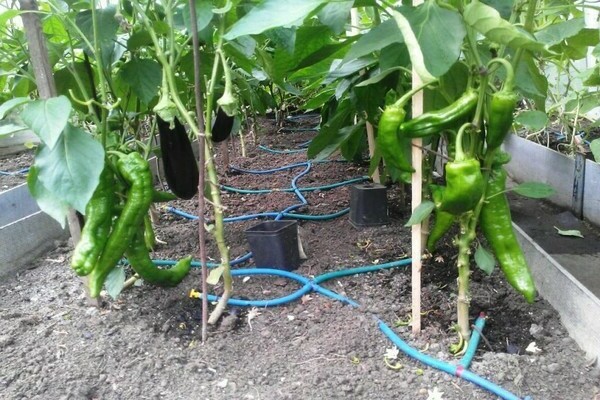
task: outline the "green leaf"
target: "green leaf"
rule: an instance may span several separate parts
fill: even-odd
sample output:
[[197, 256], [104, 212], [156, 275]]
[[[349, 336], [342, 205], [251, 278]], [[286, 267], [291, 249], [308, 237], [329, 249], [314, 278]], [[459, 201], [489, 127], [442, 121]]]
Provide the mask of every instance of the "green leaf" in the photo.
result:
[[128, 50], [133, 51], [145, 46], [152, 46], [153, 42], [150, 33], [146, 30], [140, 30], [131, 34], [127, 42], [127, 46]]
[[2, 122], [4, 121], [0, 121], [0, 137], [10, 135], [17, 134], [15, 133], [21, 132], [27, 129], [28, 128], [11, 122], [5, 123]]
[[259, 34], [269, 29], [277, 27], [293, 25], [301, 25], [305, 17], [318, 8], [322, 4], [328, 2], [325, 0], [289, 0], [285, 1], [277, 0], [265, 0], [253, 8], [249, 12], [236, 22], [224, 36], [224, 40], [231, 40], [244, 35], [248, 35]]
[[24, 123], [31, 128], [36, 135], [52, 150], [60, 138], [62, 132], [67, 124], [71, 111], [71, 104], [67, 97], [62, 96], [44, 100], [40, 100], [29, 103], [22, 111], [21, 116]]
[[353, 6], [354, 0], [344, 1], [329, 2], [318, 12], [317, 17], [321, 23], [327, 26], [336, 34], [338, 34], [344, 31], [346, 24], [349, 23], [350, 16], [350, 12]]
[[[203, 29], [207, 27], [213, 18], [213, 14], [212, 1], [206, 0], [196, 0], [196, 12], [197, 28], [198, 32], [202, 31]], [[186, 28], [190, 31], [191, 22], [190, 13], [189, 3], [186, 2], [184, 6], [183, 13], [183, 17]]]
[[597, 163], [600, 163], [600, 139], [595, 139], [591, 141], [590, 145], [590, 149], [593, 155], [594, 159]]
[[458, 59], [461, 53], [461, 49], [466, 32], [460, 13], [440, 7], [434, 0], [428, 0], [417, 8], [403, 6], [398, 11], [393, 13], [394, 18], [403, 36], [408, 49], [413, 67], [424, 83], [428, 82], [446, 73]]
[[585, 28], [585, 23], [584, 18], [573, 18], [573, 19], [551, 24], [539, 31], [535, 33], [535, 36], [539, 42], [545, 43], [548, 46], [552, 46], [560, 43], [566, 39], [574, 36], [580, 32], [581, 30]]
[[351, 117], [354, 111], [352, 106], [350, 100], [346, 99], [340, 103], [334, 115], [321, 127], [318, 135], [311, 141], [307, 151], [307, 157], [311, 159], [315, 158], [322, 159], [326, 158], [339, 148], [340, 145], [352, 135], [353, 131], [352, 121]]
[[134, 58], [122, 66], [120, 73], [122, 78], [131, 88], [131, 89], [139, 98], [143, 102], [147, 105], [158, 95], [159, 88], [162, 82], [162, 66], [156, 61], [148, 59], [140, 59]]
[[68, 123], [55, 147], [41, 146], [35, 158], [35, 165], [39, 170], [39, 178], [43, 185], [54, 195], [81, 213], [85, 213], [85, 207], [98, 183], [100, 174], [104, 166], [104, 151], [101, 144], [95, 140], [86, 132]]
[[529, 98], [533, 99], [535, 102], [537, 110], [545, 111], [546, 100], [548, 89], [548, 82], [546, 77], [540, 70], [530, 52], [526, 51], [523, 54], [522, 59], [515, 72], [516, 80], [516, 86], [520, 93]]
[[382, 49], [394, 43], [403, 43], [404, 40], [401, 32], [398, 26], [393, 19], [389, 19], [371, 29], [370, 31], [362, 35], [354, 45], [350, 49], [343, 60], [344, 63], [373, 53]]
[[107, 277], [105, 281], [105, 287], [108, 294], [113, 300], [116, 300], [123, 289], [126, 278], [124, 268], [119, 265], [111, 270]]
[[20, 15], [23, 11], [15, 9], [9, 9], [0, 13], [0, 26], [5, 27], [9, 20], [15, 17]]
[[435, 204], [429, 200], [425, 200], [414, 209], [410, 218], [404, 226], [407, 227], [421, 223], [426, 217], [430, 215], [435, 208]]
[[515, 120], [518, 124], [522, 125], [528, 129], [533, 131], [537, 131], [542, 129], [546, 126], [549, 121], [547, 114], [541, 111], [535, 110], [528, 110], [520, 113], [516, 116]]
[[224, 266], [220, 266], [210, 270], [209, 275], [207, 278], [206, 282], [211, 285], [217, 285], [219, 281], [224, 272]]
[[14, 98], [7, 101], [0, 105], [0, 119], [4, 119], [7, 114], [16, 107], [17, 107], [30, 101], [31, 100], [27, 97], [17, 97], [19, 98]]
[[538, 199], [540, 198], [544, 198], [554, 195], [555, 191], [553, 187], [547, 184], [539, 182], [525, 182], [518, 185], [511, 189], [511, 190], [520, 195], [525, 197]]
[[557, 231], [558, 234], [562, 236], [566, 236], [575, 237], [584, 238], [584, 237], [579, 230], [562, 230], [555, 226], [554, 227]]
[[273, 57], [273, 73], [271, 77], [276, 81], [285, 79], [290, 71], [292, 70], [304, 60], [317, 52], [326, 45], [332, 42], [328, 28], [324, 26], [308, 26], [297, 29], [295, 42], [300, 45], [294, 47], [293, 51], [290, 53], [286, 47], [281, 47], [275, 50]]
[[532, 35], [503, 19], [495, 9], [482, 3], [478, 0], [474, 0], [465, 7], [463, 15], [466, 24], [472, 27], [491, 41], [498, 44], [506, 45], [514, 49], [522, 48], [535, 51], [546, 51], [545, 45], [537, 41]]
[[[102, 61], [107, 68], [111, 63], [112, 57], [117, 36], [117, 32], [119, 27], [119, 23], [115, 17], [116, 11], [116, 7], [111, 5], [105, 8], [95, 10], [98, 34], [97, 40], [102, 54]], [[80, 12], [76, 15], [75, 22], [77, 26], [81, 31], [89, 43], [94, 46], [94, 31], [93, 26], [92, 11], [88, 9]], [[89, 49], [85, 44], [84, 47], [90, 54], [94, 54], [93, 49]]]
[[322, 83], [327, 84], [332, 82], [337, 79], [345, 77], [356, 73], [376, 63], [377, 59], [372, 56], [369, 56], [358, 59], [342, 64], [340, 60], [337, 60], [337, 62], [332, 63], [330, 70], [327, 76]]
[[55, 195], [46, 188], [39, 179], [39, 170], [36, 165], [32, 165], [29, 170], [27, 177], [27, 185], [32, 197], [36, 199], [37, 203], [41, 210], [47, 214], [55, 220], [64, 228], [69, 210], [69, 206], [57, 196]]
[[477, 265], [482, 271], [488, 275], [492, 273], [496, 263], [495, 259], [492, 253], [487, 250], [483, 246], [479, 245], [475, 253], [474, 258]]

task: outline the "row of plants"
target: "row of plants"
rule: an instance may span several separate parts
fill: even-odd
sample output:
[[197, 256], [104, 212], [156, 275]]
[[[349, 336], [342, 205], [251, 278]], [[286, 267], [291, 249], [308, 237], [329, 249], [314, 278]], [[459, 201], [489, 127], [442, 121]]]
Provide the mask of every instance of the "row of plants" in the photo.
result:
[[[598, 31], [585, 26], [584, 11], [588, 5], [565, 0], [426, 0], [420, 5], [371, 0], [326, 1], [322, 0], [226, 0], [158, 1], [124, 0], [102, 7], [98, 1], [39, 0], [39, 16], [58, 97], [39, 99], [34, 73], [36, 61], [29, 58], [26, 34], [18, 22], [23, 13], [7, 2], [0, 16], [1, 77], [0, 137], [31, 129], [40, 140], [27, 182], [41, 209], [63, 224], [72, 208], [85, 216], [86, 221], [71, 264], [79, 275], [90, 275], [90, 294], [97, 297], [106, 280], [124, 282], [122, 270], [115, 267], [124, 255], [145, 282], [174, 285], [189, 271], [189, 257], [169, 271], [151, 267], [152, 227], [148, 212], [153, 201], [164, 201], [170, 197], [153, 190], [146, 159], [155, 154], [163, 158], [169, 187], [177, 197], [191, 199], [201, 187], [212, 208], [215, 223], [198, 226], [214, 235], [220, 250], [220, 265], [205, 279], [215, 285], [222, 277], [226, 293], [210, 320], [216, 322], [232, 290], [217, 172], [213, 161], [214, 143], [226, 139], [232, 131], [242, 140], [244, 131], [256, 131], [256, 117], [273, 112], [279, 121], [296, 110], [321, 112], [320, 130], [307, 149], [309, 158], [321, 160], [338, 151], [348, 160], [362, 162], [370, 145], [370, 173], [382, 172], [383, 180], [404, 186], [416, 169], [423, 170], [425, 200], [415, 211], [408, 224], [421, 223], [434, 213], [428, 244], [429, 251], [456, 224], [459, 228], [455, 239], [459, 277], [458, 322], [462, 336], [469, 336], [469, 278], [472, 254], [479, 268], [490, 274], [497, 262], [510, 284], [530, 302], [535, 298], [535, 286], [511, 228], [503, 165], [511, 158], [499, 149], [508, 132], [521, 128], [536, 132], [555, 121], [574, 144], [581, 130], [596, 127], [596, 120], [583, 124], [587, 112], [598, 103], [598, 91], [573, 89], [575, 62], [599, 51]], [[524, 184], [513, 190], [531, 197], [546, 197], [552, 190], [541, 184]], [[426, 157], [422, 166], [411, 165], [410, 155], [413, 138], [422, 138]], [[589, 87], [600, 85], [600, 71], [597, 66], [577, 73], [577, 78]], [[550, 64], [570, 80], [568, 85], [553, 85], [544, 74]], [[409, 108], [415, 94], [422, 90], [424, 114], [412, 117]], [[190, 139], [200, 139], [200, 170], [192, 151]], [[435, 166], [440, 157], [445, 165], [442, 180], [436, 177]], [[370, 143], [367, 139], [371, 127], [376, 127], [376, 140]], [[491, 252], [477, 237], [481, 229]], [[411, 87], [416, 74], [423, 86]]]

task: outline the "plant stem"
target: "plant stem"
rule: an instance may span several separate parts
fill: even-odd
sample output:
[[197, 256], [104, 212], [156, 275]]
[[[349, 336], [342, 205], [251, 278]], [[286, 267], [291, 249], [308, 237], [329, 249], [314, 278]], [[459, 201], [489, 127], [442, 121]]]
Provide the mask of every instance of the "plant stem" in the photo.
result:
[[458, 273], [458, 287], [457, 310], [457, 320], [461, 335], [465, 338], [470, 337], [469, 310], [469, 305], [470, 301], [469, 294], [470, 262], [470, 246], [474, 236], [469, 228], [471, 216], [470, 213], [460, 217], [460, 234], [458, 240], [458, 257], [457, 261]]

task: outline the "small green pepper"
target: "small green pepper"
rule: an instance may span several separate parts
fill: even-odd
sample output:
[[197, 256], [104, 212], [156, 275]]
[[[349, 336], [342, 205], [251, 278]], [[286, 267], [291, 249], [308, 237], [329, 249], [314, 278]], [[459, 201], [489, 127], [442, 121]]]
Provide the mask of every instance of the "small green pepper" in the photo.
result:
[[501, 166], [494, 169], [488, 182], [486, 199], [480, 213], [480, 225], [483, 233], [492, 249], [507, 280], [515, 290], [522, 294], [529, 303], [533, 302], [536, 294], [535, 284], [521, 248], [517, 240], [513, 230], [509, 204], [505, 194], [505, 187], [507, 175], [505, 170]]
[[402, 105], [390, 104], [384, 110], [379, 121], [377, 137], [377, 146], [381, 152], [385, 161], [391, 166], [405, 172], [414, 172], [411, 162], [411, 148], [410, 139], [398, 137], [398, 129], [406, 114]]
[[448, 231], [454, 223], [456, 218], [453, 214], [440, 210], [445, 189], [443, 186], [433, 185], [429, 185], [433, 201], [435, 205], [435, 222], [429, 234], [426, 246], [429, 252], [434, 252], [437, 243]]
[[487, 151], [491, 151], [497, 149], [502, 144], [512, 125], [514, 112], [518, 100], [518, 96], [514, 91], [514, 75], [512, 66], [503, 59], [493, 59], [488, 63], [488, 67], [491, 63], [498, 62], [504, 65], [507, 72], [507, 78], [501, 90], [492, 95], [488, 105], [487, 116], [486, 142], [487, 146]]
[[399, 130], [401, 137], [415, 138], [419, 138], [437, 134], [444, 130], [455, 126], [456, 122], [468, 116], [478, 103], [478, 91], [468, 88], [464, 94], [451, 104], [439, 110], [427, 112], [419, 116], [401, 124]]
[[112, 223], [113, 213], [113, 208], [115, 204], [116, 198], [114, 190], [114, 175], [109, 165], [106, 164], [100, 176], [99, 182], [91, 198], [86, 206], [85, 222], [82, 230], [80, 239], [74, 250], [71, 261], [71, 266], [79, 276], [84, 276], [90, 274], [102, 252], [108, 239]]
[[114, 268], [133, 239], [139, 226], [143, 225], [143, 220], [149, 209], [152, 200], [153, 188], [151, 172], [147, 161], [136, 151], [120, 158], [116, 164], [119, 172], [130, 187], [127, 193], [127, 198], [123, 210], [114, 225], [101, 256], [89, 277], [89, 287], [90, 295], [93, 299], [99, 295], [105, 280], [109, 273]]
[[462, 147], [462, 138], [465, 130], [472, 125], [467, 123], [460, 128], [456, 137], [455, 156], [454, 161], [446, 163], [445, 170], [446, 188], [440, 210], [445, 211], [454, 215], [459, 215], [474, 209], [481, 199], [484, 193], [485, 185], [479, 160], [468, 157], [464, 154]]

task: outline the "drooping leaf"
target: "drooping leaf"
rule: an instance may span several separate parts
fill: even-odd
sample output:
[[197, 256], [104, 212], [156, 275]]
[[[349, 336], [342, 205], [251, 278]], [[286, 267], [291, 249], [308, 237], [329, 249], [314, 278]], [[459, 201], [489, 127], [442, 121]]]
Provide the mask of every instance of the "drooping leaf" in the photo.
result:
[[539, 42], [546, 44], [548, 46], [552, 46], [560, 43], [566, 39], [574, 36], [582, 30], [585, 26], [584, 18], [573, 18], [573, 19], [551, 24], [535, 33], [535, 36]]
[[285, 1], [277, 0], [265, 0], [253, 8], [235, 23], [224, 36], [224, 40], [231, 40], [244, 35], [248, 35], [259, 34], [269, 29], [277, 27], [293, 25], [301, 25], [304, 18], [317, 9], [321, 4], [326, 3], [326, 0], [289, 0]]
[[[94, 11], [96, 16], [98, 35], [97, 40], [102, 53], [102, 61], [106, 67], [110, 65], [113, 56], [119, 23], [115, 17], [116, 11], [116, 7], [112, 5], [102, 9], [98, 9]], [[76, 24], [90, 44], [94, 46], [94, 29], [92, 15], [92, 11], [88, 9], [82, 11], [77, 14], [75, 20]], [[83, 48], [88, 51], [91, 56], [94, 52], [84, 44]]]
[[162, 66], [156, 61], [148, 59], [140, 59], [134, 58], [122, 66], [120, 73], [122, 80], [130, 86], [132, 91], [137, 95], [142, 102], [149, 104], [153, 98], [157, 97], [162, 80]]
[[[201, 31], [208, 26], [212, 19], [213, 15], [212, 1], [206, 0], [196, 0], [196, 11], [197, 27], [198, 31]], [[188, 30], [191, 25], [190, 10], [189, 5], [190, 4], [186, 2], [183, 9], [183, 18], [185, 26]]]
[[107, 277], [105, 281], [105, 287], [108, 294], [115, 301], [124, 288], [125, 278], [126, 278], [124, 268], [119, 265], [111, 270]]
[[515, 122], [533, 131], [537, 131], [543, 129], [547, 124], [549, 120], [547, 114], [541, 111], [535, 110], [528, 110], [520, 113], [515, 117]]
[[298, 45], [294, 46], [293, 52], [289, 52], [286, 48], [282, 47], [275, 50], [273, 57], [273, 73], [272, 77], [275, 81], [284, 79], [289, 71], [291, 71], [305, 59], [321, 49], [326, 45], [332, 43], [332, 41], [329, 30], [323, 26], [308, 26], [299, 28], [296, 32], [295, 41]]
[[590, 149], [593, 155], [594, 159], [597, 163], [600, 163], [600, 139], [595, 139], [591, 141], [590, 145]]
[[23, 131], [27, 129], [28, 128], [11, 122], [7, 123], [4, 123], [0, 122], [0, 137], [5, 136], [12, 135]]
[[4, 118], [10, 111], [17, 107], [30, 101], [31, 100], [27, 97], [17, 97], [19, 98], [14, 98], [9, 100], [5, 102], [0, 105], [0, 120]]
[[85, 213], [85, 207], [98, 183], [100, 174], [104, 165], [104, 151], [101, 144], [80, 128], [68, 124], [59, 139], [54, 148], [42, 145], [35, 159], [35, 165], [39, 170], [39, 178], [43, 185], [53, 194], [78, 211]]
[[525, 51], [520, 62], [515, 72], [517, 90], [526, 97], [533, 99], [538, 110], [545, 111], [546, 101], [548, 90], [548, 81], [545, 75], [540, 70], [530, 52]]
[[373, 53], [382, 49], [394, 43], [403, 43], [402, 33], [393, 19], [389, 19], [371, 29], [371, 30], [360, 37], [357, 41], [350, 49], [343, 60], [344, 63]]
[[317, 15], [321, 23], [327, 26], [336, 34], [338, 34], [344, 31], [346, 24], [349, 23], [350, 11], [352, 9], [354, 1], [352, 0], [329, 2], [319, 11]]
[[71, 112], [71, 104], [67, 97], [62, 96], [43, 100], [38, 100], [30, 103], [22, 110], [21, 117], [23, 121], [46, 145], [51, 150], [54, 148], [67, 124], [69, 116]]
[[417, 7], [411, 7], [403, 6], [393, 13], [394, 18], [401, 32], [408, 49], [413, 67], [423, 82], [428, 82], [446, 73], [449, 69], [458, 59], [461, 53], [461, 49], [466, 32], [460, 13], [440, 7], [435, 1], [427, 1]]
[[414, 209], [411, 216], [407, 222], [404, 226], [409, 227], [421, 223], [426, 217], [430, 215], [435, 208], [435, 204], [429, 200], [425, 200]]
[[546, 49], [544, 44], [537, 41], [532, 35], [525, 31], [520, 29], [501, 17], [497, 10], [477, 0], [474, 0], [465, 7], [463, 15], [466, 24], [472, 27], [491, 41], [498, 44], [506, 45], [514, 49], [522, 48], [534, 51], [545, 51]]
[[321, 126], [319, 133], [311, 142], [307, 151], [307, 157], [311, 159], [317, 158], [322, 160], [326, 158], [339, 148], [340, 145], [352, 135], [354, 126], [352, 126], [351, 117], [353, 110], [350, 100], [346, 99], [340, 103], [335, 112], [325, 124]]
[[57, 196], [55, 195], [46, 188], [39, 179], [39, 169], [34, 165], [30, 167], [27, 177], [27, 184], [31, 195], [36, 201], [41, 210], [47, 214], [55, 220], [64, 228], [69, 210], [69, 206]]
[[557, 231], [558, 234], [562, 236], [566, 236], [575, 237], [584, 238], [584, 237], [579, 230], [562, 230], [555, 226], [554, 227]]
[[496, 263], [495, 259], [492, 253], [487, 250], [483, 246], [479, 245], [475, 253], [474, 258], [477, 265], [482, 271], [488, 275], [492, 273]]
[[524, 182], [512, 188], [512, 191], [522, 196], [530, 198], [545, 198], [551, 196], [555, 193], [555, 189], [551, 186], [547, 184], [539, 182]]

